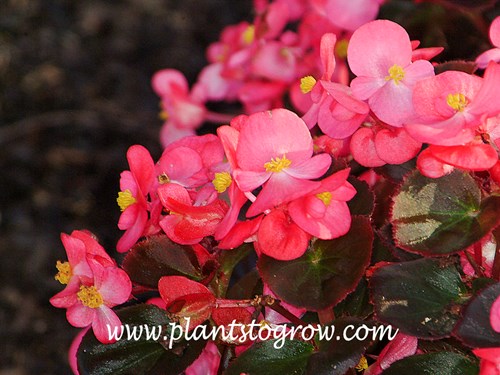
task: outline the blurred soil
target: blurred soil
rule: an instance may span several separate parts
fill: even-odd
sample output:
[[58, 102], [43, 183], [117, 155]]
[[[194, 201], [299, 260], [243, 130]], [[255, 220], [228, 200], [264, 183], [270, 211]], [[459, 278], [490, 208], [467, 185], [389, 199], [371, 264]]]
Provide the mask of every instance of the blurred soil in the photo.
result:
[[0, 0], [0, 333], [0, 375], [49, 374], [69, 374], [67, 350], [73, 337], [78, 331], [67, 323], [64, 310], [53, 308], [47, 300], [63, 288], [54, 279], [56, 260], [66, 258], [59, 234], [77, 229], [87, 229], [95, 233], [108, 251], [115, 255], [114, 245], [121, 234], [116, 226], [119, 210], [115, 201], [119, 187], [119, 173], [127, 167], [125, 152], [130, 145], [140, 143], [149, 148], [156, 159], [161, 153], [157, 137], [161, 122], [158, 118], [158, 99], [150, 88], [150, 78], [155, 71], [166, 67], [181, 69], [191, 83], [206, 62], [204, 52], [209, 43], [216, 41], [223, 26], [250, 19], [251, 0], [101, 0]]

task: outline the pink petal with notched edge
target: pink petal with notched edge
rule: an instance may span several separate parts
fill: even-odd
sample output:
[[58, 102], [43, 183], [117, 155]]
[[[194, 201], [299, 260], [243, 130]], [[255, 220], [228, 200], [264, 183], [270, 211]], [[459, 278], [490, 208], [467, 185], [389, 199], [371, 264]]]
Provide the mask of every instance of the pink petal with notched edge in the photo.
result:
[[498, 89], [500, 86], [500, 65], [491, 61], [485, 71], [483, 80], [480, 88], [473, 100], [467, 108], [468, 112], [478, 115], [486, 114], [490, 117], [495, 116], [500, 112], [500, 100], [498, 100]]
[[257, 234], [260, 251], [265, 254], [279, 260], [291, 260], [300, 257], [306, 251], [310, 236], [295, 224], [283, 210], [274, 210], [263, 218]]
[[378, 155], [375, 145], [375, 135], [372, 129], [368, 128], [359, 128], [353, 135], [351, 139], [350, 147], [351, 153], [356, 161], [362, 165], [368, 167], [374, 167], [381, 166], [386, 164]]
[[114, 342], [116, 340], [110, 340], [108, 328], [112, 332], [114, 332], [114, 328], [117, 327], [119, 331], [121, 326], [121, 321], [113, 310], [105, 305], [101, 305], [101, 307], [95, 309], [96, 313], [94, 318], [92, 322], [92, 328], [95, 336], [100, 342], [105, 344]]
[[104, 267], [93, 259], [89, 259], [89, 264], [94, 274], [94, 285], [101, 295], [105, 305], [112, 307], [126, 302], [130, 296], [132, 285], [130, 279], [125, 271], [117, 267]]
[[261, 172], [251, 171], [237, 169], [233, 171], [233, 176], [240, 189], [244, 192], [248, 192], [253, 190], [265, 183], [271, 176], [273, 172], [264, 172], [266, 171]]
[[412, 54], [411, 43], [408, 34], [404, 28], [394, 22], [386, 20], [376, 20], [363, 25], [354, 32], [349, 42], [347, 55], [348, 63], [353, 73], [357, 76], [361, 76], [383, 78], [388, 75], [389, 68], [396, 64], [404, 68], [410, 63]]
[[389, 164], [401, 164], [411, 159], [417, 155], [421, 148], [422, 144], [411, 137], [408, 134], [403, 128], [397, 128], [392, 131], [388, 129], [382, 129], [378, 131], [375, 137], [375, 146], [377, 153], [382, 160]]
[[195, 150], [183, 146], [174, 148], [163, 153], [156, 166], [157, 174], [158, 175], [165, 173], [171, 181], [186, 187], [197, 187], [208, 181], [208, 178], [202, 169], [203, 165], [199, 154]]
[[367, 100], [371, 109], [379, 119], [388, 124], [397, 127], [401, 127], [404, 122], [413, 114], [412, 93], [412, 88], [406, 85], [402, 82], [396, 85], [393, 81], [389, 81]]
[[443, 163], [455, 166], [455, 167], [470, 170], [477, 171], [486, 170], [494, 166], [498, 160], [498, 155], [495, 149], [491, 146], [487, 144], [473, 144], [469, 145], [449, 146], [436, 146], [432, 145], [428, 148], [434, 157]]
[[450, 173], [454, 170], [453, 166], [446, 164], [442, 162], [435, 157], [429, 149], [424, 149], [420, 154], [417, 159], [417, 167], [421, 174], [427, 177], [433, 178], [437, 178], [441, 177]]
[[500, 295], [494, 302], [491, 308], [490, 313], [490, 323], [492, 327], [496, 332], [500, 333]]
[[251, 217], [280, 204], [288, 202], [307, 194], [320, 186], [320, 182], [299, 179], [282, 172], [274, 173], [263, 187], [254, 203], [250, 206], [247, 212], [247, 217]]
[[373, 96], [376, 92], [380, 90], [388, 82], [384, 79], [386, 78], [374, 77], [358, 76], [352, 80], [350, 86], [354, 96], [361, 100], [366, 100]]
[[466, 118], [460, 114], [443, 121], [433, 123], [428, 125], [424, 124], [405, 124], [404, 127], [410, 136], [414, 139], [421, 142], [437, 145], [450, 146], [467, 143], [473, 140], [476, 134], [475, 130], [470, 128], [464, 128], [466, 125]]

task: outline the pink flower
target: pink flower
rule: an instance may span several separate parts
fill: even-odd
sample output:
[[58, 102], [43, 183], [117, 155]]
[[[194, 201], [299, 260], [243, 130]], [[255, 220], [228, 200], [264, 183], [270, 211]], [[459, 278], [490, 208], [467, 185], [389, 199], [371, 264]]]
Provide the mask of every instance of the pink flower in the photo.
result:
[[500, 102], [497, 97], [497, 90], [500, 84], [500, 65], [491, 62], [486, 70], [483, 78], [457, 71], [447, 71], [436, 76], [422, 80], [415, 85], [413, 96], [413, 102], [415, 110], [415, 117], [407, 121], [405, 127], [411, 136], [419, 141], [437, 145], [462, 145], [473, 140], [476, 134], [476, 129], [483, 124], [488, 117], [496, 116], [500, 111]]
[[288, 211], [294, 222], [311, 235], [325, 240], [339, 237], [347, 233], [350, 227], [351, 221], [351, 216], [346, 201], [352, 199], [356, 192], [353, 186], [346, 181], [349, 174], [350, 169], [345, 169], [334, 174], [322, 180], [320, 187], [314, 190], [307, 195], [290, 202], [288, 206]]
[[492, 268], [496, 251], [497, 244], [494, 236], [490, 232], [490, 234], [486, 236], [477, 243], [469, 247], [460, 253], [460, 259], [463, 270], [464, 273], [469, 276], [474, 276], [475, 274], [474, 268], [471, 266], [465, 253], [466, 251], [473, 256], [475, 261], [483, 271], [486, 277], [491, 277]]
[[353, 33], [349, 43], [347, 57], [349, 65], [353, 73], [357, 76], [351, 83], [352, 93], [361, 100], [367, 100], [372, 111], [379, 119], [390, 125], [400, 127], [407, 118], [413, 113], [412, 90], [415, 83], [424, 78], [435, 75], [432, 64], [425, 60], [412, 61], [412, 46], [408, 35], [404, 28], [393, 22], [386, 20], [376, 20], [363, 25]]
[[285, 207], [281, 206], [273, 210], [263, 218], [257, 233], [257, 241], [253, 243], [258, 254], [264, 254], [279, 260], [293, 260], [303, 255], [307, 248], [311, 236], [297, 225], [292, 219], [288, 213]]
[[[167, 135], [175, 137], [175, 131], [189, 134], [195, 129], [201, 125], [205, 118], [206, 110], [204, 106], [204, 101], [203, 92], [200, 90], [190, 95], [188, 82], [182, 73], [173, 69], [167, 69], [157, 72], [152, 79], [152, 86], [154, 90], [160, 97], [162, 101], [162, 116], [167, 120], [163, 127], [161, 140], [164, 147], [176, 139], [172, 138], [166, 138]], [[168, 132], [164, 128], [171, 128]]]
[[309, 181], [323, 175], [330, 165], [331, 159], [329, 155], [324, 154], [313, 156], [313, 142], [308, 129], [304, 122], [294, 113], [284, 109], [277, 109], [272, 111], [257, 113], [249, 116], [241, 127], [236, 150], [237, 168], [232, 172], [238, 185], [243, 192], [249, 192], [261, 186], [263, 187], [258, 196], [247, 212], [247, 216], [253, 216], [280, 204], [285, 203], [304, 195], [318, 187], [320, 182]]
[[380, 5], [386, 0], [355, 0], [346, 2], [345, 0], [312, 0], [311, 2], [314, 9], [321, 14], [322, 14], [335, 26], [346, 30], [353, 31], [364, 24], [375, 19], [378, 13]]
[[94, 258], [88, 258], [87, 260], [93, 275], [91, 282], [81, 280], [81, 283], [73, 283], [67, 286], [64, 291], [51, 299], [51, 303], [56, 307], [67, 308], [67, 318], [69, 323], [76, 327], [85, 327], [92, 326], [94, 334], [99, 341], [103, 343], [107, 343], [111, 342], [108, 329], [112, 330], [121, 324], [120, 320], [111, 308], [127, 301], [130, 295], [132, 287], [131, 282], [126, 272], [115, 266], [105, 267]]
[[199, 243], [203, 238], [214, 234], [219, 224], [228, 210], [228, 206], [224, 201], [217, 199], [209, 204], [201, 206], [194, 206], [187, 190], [178, 184], [171, 183], [160, 186], [157, 191], [163, 206], [171, 212], [160, 221], [160, 226], [171, 240], [177, 243], [186, 245]]
[[475, 355], [481, 359], [480, 366], [480, 370], [479, 375], [500, 375], [500, 347], [493, 347], [491, 348], [482, 348], [474, 349], [473, 352]]
[[500, 62], [500, 15], [493, 20], [490, 26], [489, 35], [492, 45], [496, 47], [488, 50], [484, 52], [477, 57], [475, 61], [477, 63], [478, 67], [483, 69], [487, 67], [489, 62], [492, 61], [496, 62]]
[[[117, 202], [122, 212], [117, 226], [122, 230], [126, 230], [125, 234], [121, 237], [117, 244], [117, 252], [126, 252], [135, 244], [140, 237], [147, 233], [148, 225], [148, 210], [153, 210], [154, 203], [150, 207], [147, 200], [147, 195], [155, 185], [156, 181], [154, 170], [154, 163], [149, 152], [143, 146], [135, 145], [129, 148], [127, 155], [130, 171], [125, 171], [121, 173], [120, 184], [120, 191], [118, 195]], [[157, 218], [151, 217], [154, 222]]]
[[317, 123], [321, 130], [327, 135], [334, 138], [341, 139], [348, 137], [353, 134], [368, 114], [369, 108], [367, 104], [353, 97], [350, 88], [342, 84], [331, 82], [332, 75], [335, 68], [335, 61], [334, 52], [336, 40], [336, 35], [328, 33], [324, 35], [321, 40], [320, 55], [323, 68], [323, 74], [319, 83], [311, 76], [304, 77], [301, 81], [301, 89], [303, 93], [311, 93], [312, 105], [302, 118], [310, 129]]

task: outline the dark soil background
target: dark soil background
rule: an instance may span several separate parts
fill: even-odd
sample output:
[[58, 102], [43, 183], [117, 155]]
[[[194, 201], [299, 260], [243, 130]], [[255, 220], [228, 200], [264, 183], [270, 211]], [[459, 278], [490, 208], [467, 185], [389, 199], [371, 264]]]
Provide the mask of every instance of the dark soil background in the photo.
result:
[[73, 337], [78, 331], [67, 323], [64, 310], [53, 308], [47, 300], [62, 288], [54, 279], [56, 260], [67, 258], [58, 235], [77, 229], [87, 229], [95, 233], [112, 255], [120, 233], [116, 225], [120, 213], [116, 203], [120, 172], [127, 168], [125, 153], [130, 145], [140, 143], [149, 148], [155, 159], [161, 153], [157, 135], [162, 122], [158, 119], [158, 99], [150, 87], [150, 78], [155, 71], [168, 67], [183, 70], [191, 83], [206, 62], [204, 52], [209, 43], [216, 41], [223, 26], [251, 19], [251, 0], [84, 0], [0, 0], [0, 299], [0, 375], [45, 374], [69, 374], [67, 350]]

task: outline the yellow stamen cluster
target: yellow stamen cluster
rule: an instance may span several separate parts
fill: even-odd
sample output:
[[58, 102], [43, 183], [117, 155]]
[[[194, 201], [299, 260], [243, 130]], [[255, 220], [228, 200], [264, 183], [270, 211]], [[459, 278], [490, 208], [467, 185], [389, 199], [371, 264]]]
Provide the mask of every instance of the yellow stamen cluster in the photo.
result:
[[158, 176], [158, 182], [161, 184], [165, 184], [170, 182], [170, 179], [166, 173], [163, 173]]
[[347, 58], [348, 42], [348, 40], [346, 39], [342, 39], [338, 41], [337, 42], [335, 46], [335, 52], [336, 56], [342, 59], [343, 59]]
[[457, 94], [448, 94], [447, 99], [447, 104], [452, 108], [458, 112], [459, 112], [463, 111], [468, 104], [468, 100], [467, 99], [464, 95], [460, 93], [455, 93]]
[[255, 35], [255, 29], [254, 25], [249, 25], [245, 30], [242, 35], [243, 40], [246, 45], [250, 44], [254, 41]]
[[119, 192], [118, 195], [117, 202], [119, 207], [122, 212], [131, 205], [135, 203], [136, 203], [136, 199], [133, 196], [130, 190], [127, 189], [127, 190]]
[[316, 197], [319, 199], [327, 206], [331, 203], [332, 195], [330, 192], [326, 191], [321, 193], [316, 194]]
[[164, 110], [160, 111], [160, 112], [158, 116], [160, 120], [165, 121], [169, 118], [169, 115], [167, 111]]
[[287, 168], [291, 165], [291, 161], [285, 157], [287, 156], [285, 154], [282, 158], [276, 157], [278, 158], [272, 158], [271, 161], [264, 164], [264, 168], [265, 168], [267, 172], [273, 172], [277, 173], [282, 171], [283, 169]]
[[212, 182], [214, 186], [218, 193], [222, 193], [231, 185], [232, 181], [231, 175], [227, 172], [222, 172], [218, 173], [215, 173], [215, 177], [213, 181]]
[[83, 305], [92, 308], [96, 308], [100, 307], [103, 303], [103, 299], [101, 295], [95, 286], [85, 286], [80, 286], [80, 290], [77, 294], [78, 299], [82, 302]]
[[396, 64], [395, 64], [391, 67], [390, 67], [388, 71], [389, 75], [385, 77], [385, 81], [393, 80], [395, 84], [399, 84], [399, 83], [403, 78], [404, 80], [405, 73], [404, 69], [400, 66]]
[[72, 276], [72, 270], [70, 265], [69, 262], [65, 262], [57, 261], [56, 263], [56, 267], [58, 271], [58, 272], [55, 276], [55, 280], [59, 281], [60, 283], [64, 285], [68, 284]]
[[303, 94], [304, 93], [305, 94], [311, 91], [316, 83], [316, 79], [314, 77], [310, 76], [306, 76], [300, 79], [300, 88]]
[[355, 369], [359, 372], [361, 372], [367, 369], [368, 369], [368, 364], [367, 360], [365, 356], [362, 356], [359, 362], [355, 367]]

